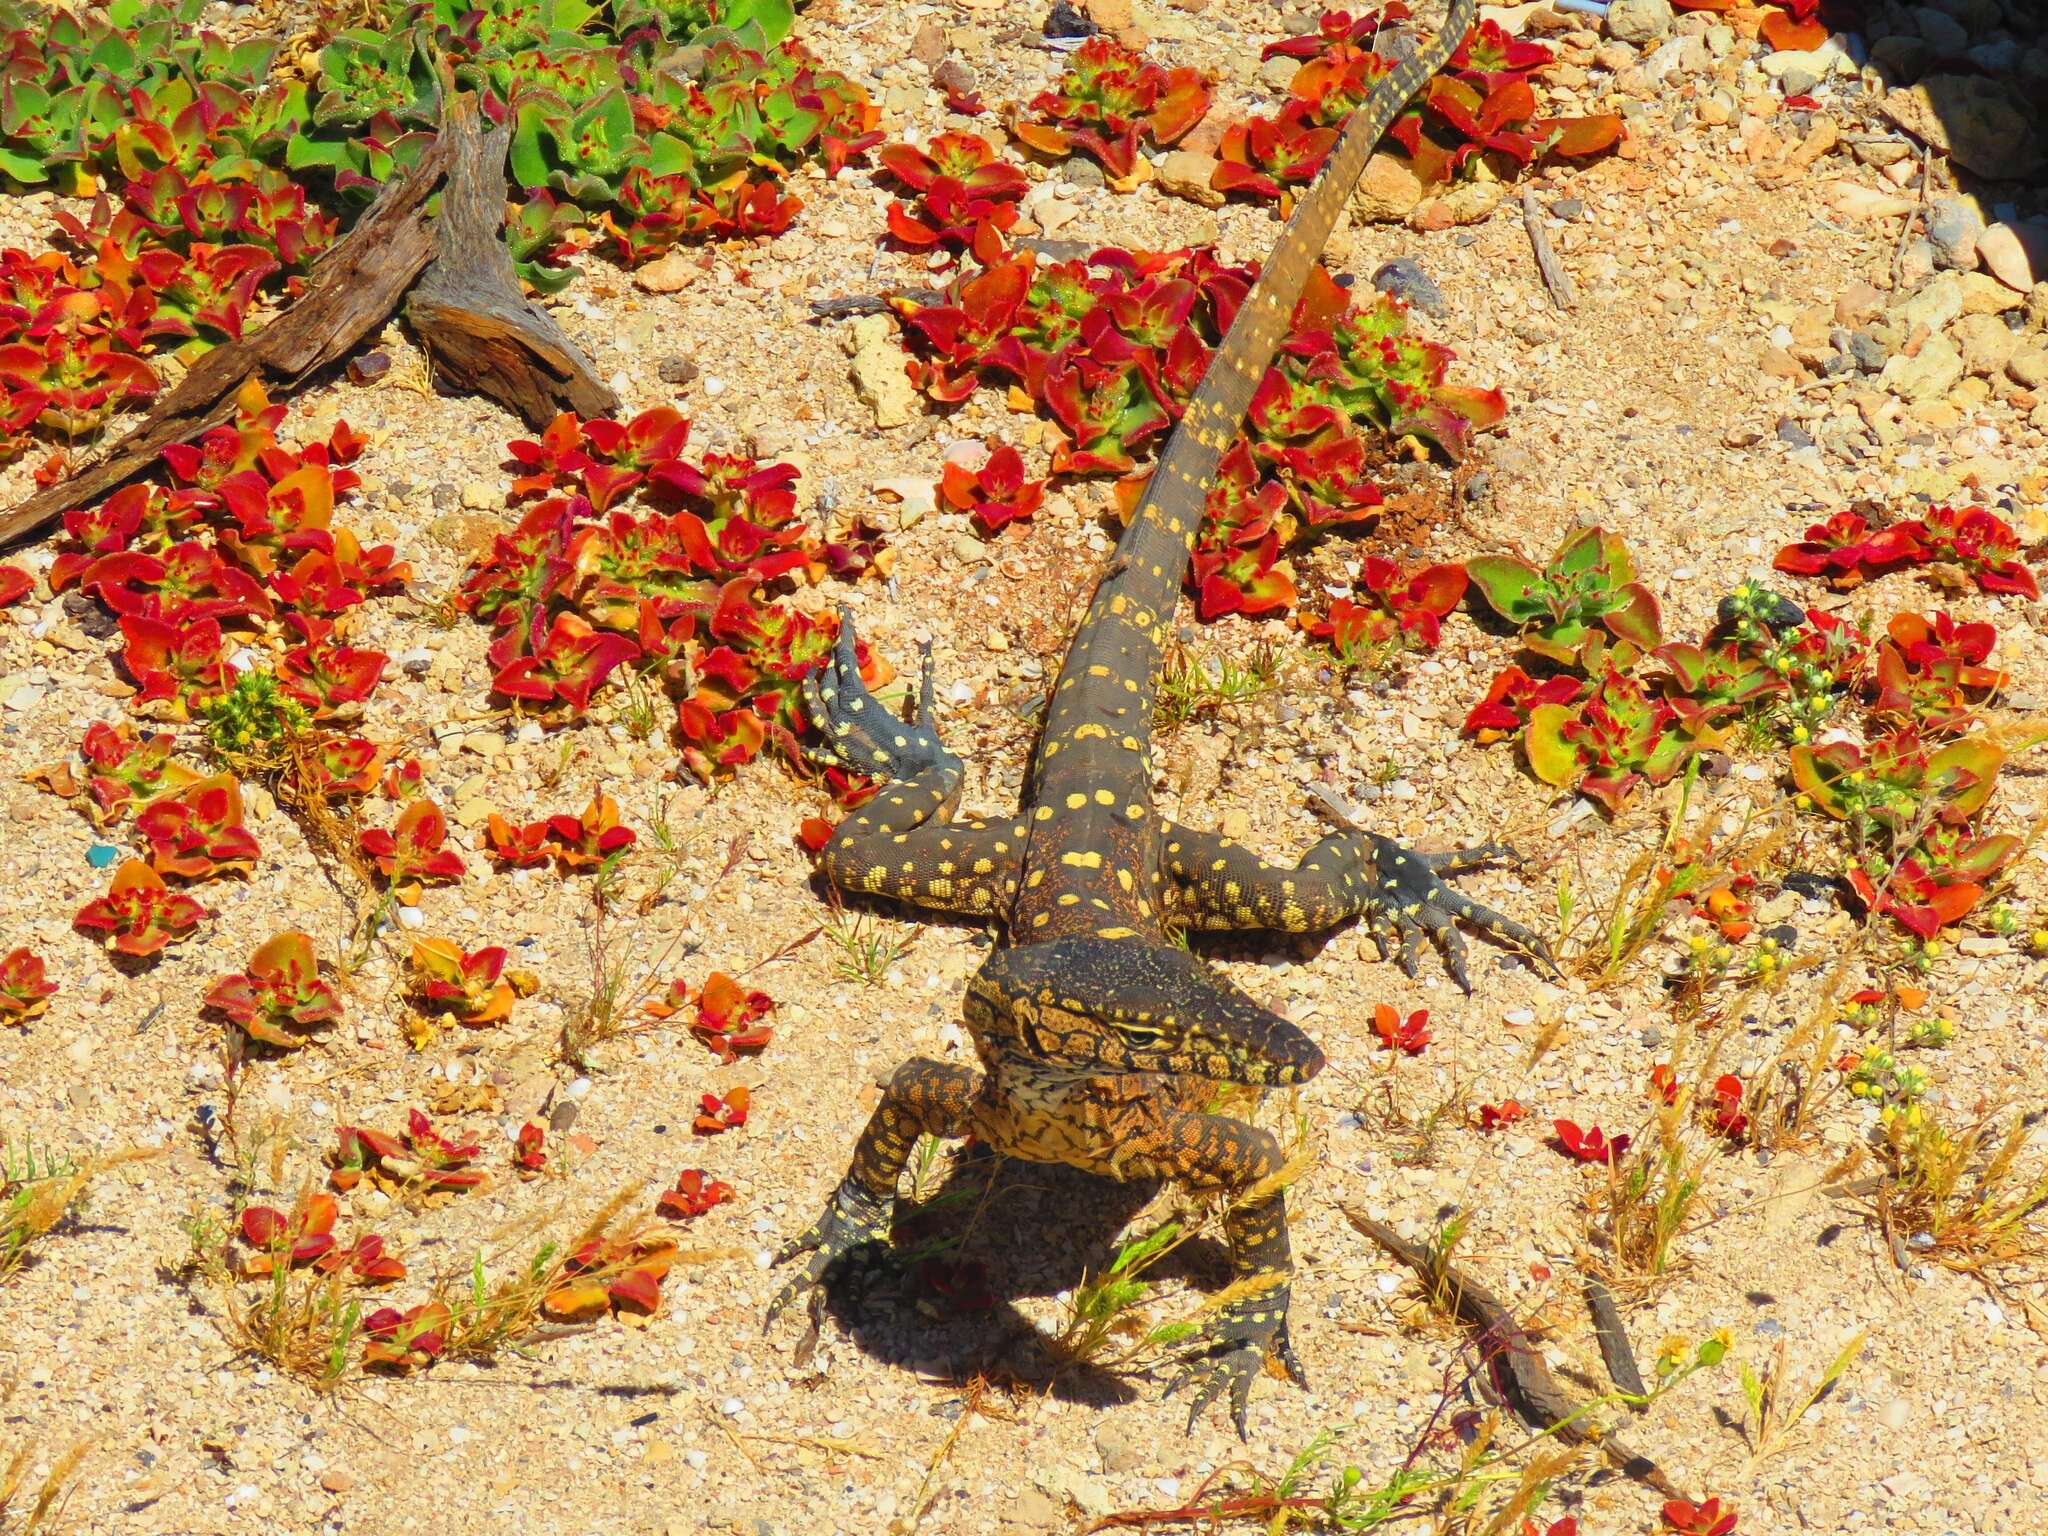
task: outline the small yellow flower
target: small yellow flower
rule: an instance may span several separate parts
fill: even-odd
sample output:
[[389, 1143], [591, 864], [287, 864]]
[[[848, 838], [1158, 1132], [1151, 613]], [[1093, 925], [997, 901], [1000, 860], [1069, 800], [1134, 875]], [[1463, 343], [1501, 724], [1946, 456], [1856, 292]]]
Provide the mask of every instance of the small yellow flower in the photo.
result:
[[1661, 1377], [1671, 1375], [1692, 1358], [1693, 1348], [1691, 1341], [1683, 1335], [1673, 1335], [1666, 1338], [1660, 1346], [1655, 1365], [1656, 1374]]

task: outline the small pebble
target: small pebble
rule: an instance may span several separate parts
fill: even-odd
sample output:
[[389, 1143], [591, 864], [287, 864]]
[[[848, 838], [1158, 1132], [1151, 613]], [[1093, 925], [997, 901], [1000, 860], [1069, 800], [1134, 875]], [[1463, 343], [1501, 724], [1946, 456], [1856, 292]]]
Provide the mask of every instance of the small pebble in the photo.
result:
[[1445, 316], [1448, 308], [1442, 292], [1413, 258], [1399, 257], [1382, 265], [1373, 275], [1373, 286], [1381, 292], [1404, 301], [1434, 318]]
[[1095, 34], [1097, 27], [1080, 8], [1066, 0], [1054, 0], [1042, 28], [1043, 35], [1050, 38], [1085, 38]]

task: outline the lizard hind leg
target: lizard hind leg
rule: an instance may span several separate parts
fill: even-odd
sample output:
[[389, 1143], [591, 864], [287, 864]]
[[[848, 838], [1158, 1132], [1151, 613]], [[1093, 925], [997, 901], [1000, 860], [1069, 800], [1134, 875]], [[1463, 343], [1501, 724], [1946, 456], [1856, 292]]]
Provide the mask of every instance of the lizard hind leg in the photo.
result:
[[938, 735], [934, 719], [934, 676], [929, 645], [924, 648], [918, 715], [913, 722], [901, 721], [871, 692], [861, 678], [852, 616], [841, 608], [839, 634], [831, 655], [803, 678], [805, 710], [821, 732], [820, 754], [871, 778], [902, 781], [935, 771], [956, 786], [963, 770], [961, 760], [946, 749]]
[[1132, 1170], [1165, 1174], [1194, 1189], [1224, 1189], [1233, 1198], [1222, 1220], [1231, 1255], [1232, 1280], [1180, 1358], [1180, 1369], [1165, 1391], [1168, 1397], [1191, 1388], [1189, 1431], [1209, 1403], [1227, 1395], [1230, 1419], [1242, 1439], [1246, 1434], [1250, 1392], [1270, 1353], [1298, 1386], [1307, 1387], [1306, 1376], [1289, 1338], [1288, 1318], [1293, 1271], [1282, 1181], [1285, 1160], [1277, 1141], [1269, 1132], [1227, 1116], [1179, 1112], [1165, 1118], [1151, 1168], [1140, 1155]]

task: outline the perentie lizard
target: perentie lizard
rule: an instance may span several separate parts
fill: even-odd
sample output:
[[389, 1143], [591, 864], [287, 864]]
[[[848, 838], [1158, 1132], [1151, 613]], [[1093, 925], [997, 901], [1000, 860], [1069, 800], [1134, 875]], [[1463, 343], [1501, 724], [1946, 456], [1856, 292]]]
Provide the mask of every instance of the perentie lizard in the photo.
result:
[[1206, 489], [1288, 327], [1306, 281], [1379, 135], [1464, 36], [1477, 0], [1455, 0], [1434, 43], [1393, 69], [1349, 121], [1315, 184], [1296, 207], [1168, 444], [1067, 652], [1042, 730], [1028, 806], [1015, 819], [950, 821], [963, 769], [935, 734], [929, 655], [917, 722], [898, 722], [859, 681], [851, 623], [843, 623], [834, 657], [807, 680], [807, 704], [838, 760], [888, 783], [825, 847], [822, 866], [835, 887], [998, 920], [1007, 932], [969, 984], [964, 1010], [983, 1070], [913, 1059], [894, 1073], [823, 1216], [778, 1252], [777, 1263], [809, 1255], [768, 1315], [819, 1283], [850, 1250], [886, 1237], [900, 1174], [918, 1137], [977, 1137], [1007, 1156], [1224, 1192], [1234, 1282], [1167, 1391], [1195, 1387], [1189, 1423], [1225, 1389], [1241, 1434], [1251, 1384], [1269, 1349], [1301, 1381], [1287, 1326], [1291, 1262], [1276, 1138], [1235, 1118], [1199, 1112], [1213, 1082], [1272, 1087], [1305, 1082], [1323, 1067], [1323, 1054], [1308, 1036], [1168, 940], [1179, 928], [1317, 931], [1360, 916], [1413, 967], [1425, 932], [1440, 939], [1455, 979], [1466, 982], [1458, 917], [1548, 959], [1539, 937], [1461, 896], [1438, 879], [1502, 851], [1489, 847], [1427, 857], [1357, 830], [1326, 836], [1291, 869], [1267, 864], [1233, 840], [1162, 821], [1152, 800], [1151, 726], [1166, 634], [1203, 513]]

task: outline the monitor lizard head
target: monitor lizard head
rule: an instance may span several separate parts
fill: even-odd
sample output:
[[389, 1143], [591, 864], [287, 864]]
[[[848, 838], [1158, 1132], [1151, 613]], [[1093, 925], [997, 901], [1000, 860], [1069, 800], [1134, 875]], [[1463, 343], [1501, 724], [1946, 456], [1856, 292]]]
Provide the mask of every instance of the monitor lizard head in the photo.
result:
[[1266, 1087], [1303, 1083], [1323, 1068], [1324, 1054], [1309, 1036], [1232, 985], [1184, 949], [1140, 940], [1109, 940], [1083, 935], [992, 951], [967, 989], [966, 1015], [986, 1053], [1009, 1054], [1079, 1073], [1162, 1073]]

